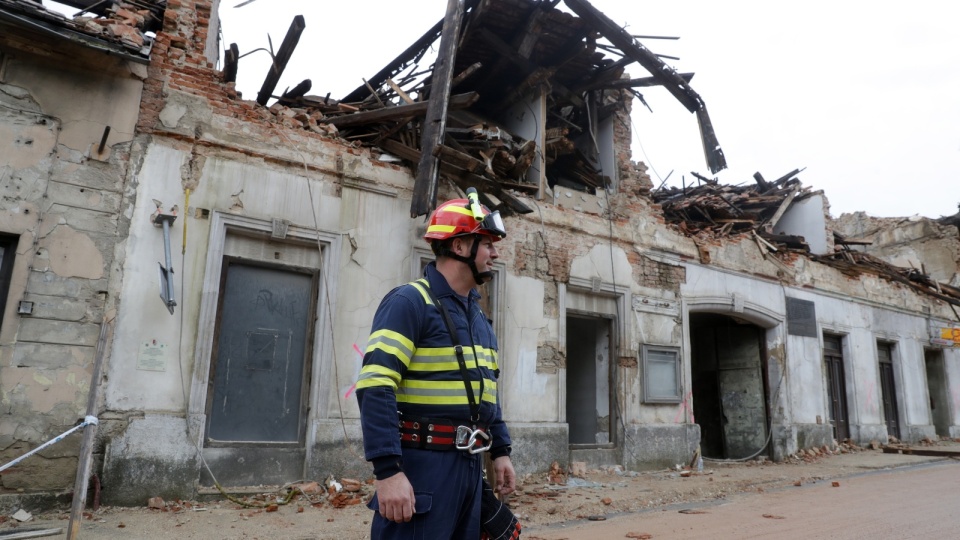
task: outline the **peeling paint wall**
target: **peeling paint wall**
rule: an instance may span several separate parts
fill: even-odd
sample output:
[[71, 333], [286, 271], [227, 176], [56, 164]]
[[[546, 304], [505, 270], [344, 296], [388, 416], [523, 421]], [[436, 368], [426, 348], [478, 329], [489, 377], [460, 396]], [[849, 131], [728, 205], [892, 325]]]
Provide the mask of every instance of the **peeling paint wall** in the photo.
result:
[[[126, 221], [121, 212], [129, 147], [137, 118], [144, 71], [143, 67], [64, 43], [47, 43], [5, 26], [0, 34], [0, 233], [18, 237], [12, 278], [0, 330], [0, 461], [7, 462], [70, 428], [85, 414], [101, 321], [112, 312], [116, 299], [114, 293]], [[80, 435], [73, 435], [4, 473], [0, 493], [7, 490], [63, 490], [74, 484]], [[32, 302], [32, 313], [17, 314], [20, 301]], [[103, 153], [97, 148], [108, 125], [111, 129]]]

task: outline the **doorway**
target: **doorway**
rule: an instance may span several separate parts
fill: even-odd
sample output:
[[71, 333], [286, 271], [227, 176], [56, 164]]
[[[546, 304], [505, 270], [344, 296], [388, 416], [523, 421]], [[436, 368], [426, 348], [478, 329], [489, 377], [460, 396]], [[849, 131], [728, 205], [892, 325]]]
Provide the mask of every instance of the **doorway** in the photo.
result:
[[850, 434], [848, 410], [846, 396], [846, 386], [842, 350], [842, 338], [838, 336], [823, 335], [824, 348], [823, 353], [827, 382], [829, 416], [834, 440], [841, 442], [849, 438]]
[[[268, 476], [278, 483], [302, 478], [305, 456], [305, 434], [311, 350], [317, 281], [317, 273], [255, 263], [249, 260], [227, 257], [223, 262], [218, 313], [210, 371], [204, 455], [210, 461], [219, 461], [216, 481], [223, 485], [246, 485], [254, 478], [265, 484]], [[201, 482], [214, 480], [204, 475]]]
[[900, 424], [898, 410], [898, 403], [896, 391], [896, 383], [894, 375], [893, 354], [893, 345], [889, 343], [878, 342], [877, 346], [878, 350], [879, 369], [881, 392], [883, 414], [889, 437], [901, 438]]
[[569, 428], [569, 445], [574, 446], [607, 446], [615, 444], [616, 425], [612, 393], [615, 388], [611, 358], [613, 330], [612, 321], [608, 318], [570, 315], [566, 318], [567, 334], [566, 418]]
[[696, 420], [701, 430], [701, 451], [705, 457], [720, 459], [735, 459], [749, 457], [763, 451], [768, 439], [767, 383], [763, 375], [766, 363], [766, 352], [763, 329], [749, 322], [724, 315], [708, 313], [691, 313], [690, 320], [693, 406]]
[[936, 349], [926, 349], [924, 353], [928, 391], [930, 400], [931, 417], [937, 435], [943, 437], [949, 437], [951, 423], [947, 385], [946, 382], [944, 356], [942, 350]]

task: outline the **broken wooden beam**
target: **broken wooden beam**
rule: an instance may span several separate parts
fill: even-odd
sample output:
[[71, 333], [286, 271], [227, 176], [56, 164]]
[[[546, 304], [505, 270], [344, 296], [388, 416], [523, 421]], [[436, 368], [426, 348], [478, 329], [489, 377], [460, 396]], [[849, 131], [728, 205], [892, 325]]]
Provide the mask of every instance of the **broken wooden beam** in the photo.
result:
[[258, 94], [257, 102], [264, 107], [275, 89], [284, 70], [296, 46], [305, 27], [305, 21], [302, 15], [295, 16], [279, 49], [273, 59], [270, 69]]
[[952, 450], [941, 450], [921, 448], [917, 448], [894, 446], [883, 446], [883, 453], [892, 454], [899, 454], [923, 456], [946, 457], [960, 458], [960, 451]]
[[430, 81], [430, 94], [426, 116], [423, 123], [421, 138], [421, 158], [417, 168], [410, 211], [412, 217], [426, 215], [436, 207], [436, 198], [439, 162], [433, 150], [443, 141], [458, 39], [463, 16], [463, 6], [461, 0], [448, 0], [447, 7], [440, 39], [440, 45]]
[[[656, 77], [642, 77], [644, 78], [620, 79], [604, 81], [599, 81], [588, 86], [583, 90], [591, 90], [599, 88], [633, 88], [659, 86], [664, 85], [664, 81]], [[688, 82], [692, 79], [695, 73], [679, 73], [681, 78]]]
[[309, 79], [305, 79], [298, 84], [293, 88], [284, 93], [279, 99], [279, 101], [286, 103], [292, 102], [304, 96], [312, 87], [312, 81]]
[[472, 75], [482, 67], [482, 62], [476, 62], [469, 66], [460, 73], [455, 76], [451, 82], [451, 89], [456, 87]]
[[655, 54], [634, 39], [630, 34], [593, 6], [586, 0], [565, 0], [565, 4], [577, 15], [597, 30], [604, 37], [623, 52], [624, 56], [633, 59], [650, 72], [652, 76], [662, 80], [665, 88], [690, 111], [697, 114], [704, 150], [708, 165], [713, 173], [726, 168], [726, 162], [721, 150], [702, 99], [678, 73]]
[[753, 176], [757, 184], [758, 188], [761, 193], [765, 192], [768, 188], [769, 184], [763, 177], [759, 171], [753, 174]]
[[232, 43], [225, 52], [224, 57], [224, 82], [236, 82], [236, 78], [238, 69], [239, 51], [237, 43]]
[[438, 144], [434, 151], [435, 155], [442, 160], [453, 164], [472, 173], [484, 170], [486, 166], [484, 162], [473, 157], [466, 153], [457, 150], [449, 146]]
[[[322, 121], [340, 128], [356, 126], [414, 116], [420, 116], [426, 113], [431, 100], [422, 102], [359, 112], [325, 119]], [[479, 94], [475, 92], [458, 94], [451, 97], [448, 104], [450, 109], [460, 109], [470, 107], [479, 99]]]
[[[482, 193], [490, 193], [499, 199], [512, 210], [520, 214], [526, 214], [534, 211], [527, 206], [518, 198], [506, 190], [497, 182], [461, 169], [449, 163], [441, 162], [439, 171], [463, 189], [470, 187], [475, 187]], [[420, 151], [405, 145], [393, 139], [383, 139], [379, 144], [382, 149], [409, 162], [418, 162], [420, 158]]]

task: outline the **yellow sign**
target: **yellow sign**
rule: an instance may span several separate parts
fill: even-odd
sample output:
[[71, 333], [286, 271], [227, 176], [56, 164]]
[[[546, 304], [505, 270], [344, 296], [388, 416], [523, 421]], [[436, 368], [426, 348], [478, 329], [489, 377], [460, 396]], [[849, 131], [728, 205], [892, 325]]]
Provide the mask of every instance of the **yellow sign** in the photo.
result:
[[938, 340], [941, 344], [956, 347], [960, 347], [960, 327], [955, 327], [951, 328], [940, 328], [940, 340]]

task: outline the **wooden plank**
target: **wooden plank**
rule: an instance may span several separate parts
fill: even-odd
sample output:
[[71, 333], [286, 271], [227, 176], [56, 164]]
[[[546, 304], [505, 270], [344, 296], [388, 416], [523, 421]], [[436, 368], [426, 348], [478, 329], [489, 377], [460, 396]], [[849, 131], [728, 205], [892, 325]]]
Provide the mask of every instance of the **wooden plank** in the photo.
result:
[[[349, 127], [379, 122], [394, 120], [407, 117], [420, 116], [427, 112], [431, 100], [406, 105], [402, 105], [354, 113], [322, 120], [323, 122], [339, 127]], [[449, 101], [449, 109], [456, 109], [466, 108], [472, 105], [480, 98], [476, 91], [452, 96]]]
[[[530, 213], [534, 211], [516, 197], [504, 189], [500, 183], [466, 171], [448, 163], [440, 163], [440, 171], [464, 190], [468, 187], [474, 187], [483, 193], [493, 194], [512, 210], [521, 214]], [[410, 162], [418, 162], [420, 158], [420, 152], [393, 139], [386, 139], [380, 142], [380, 146], [388, 152]]]
[[949, 457], [960, 458], [960, 451], [950, 450], [941, 450], [921, 448], [899, 447], [883, 446], [883, 453], [894, 454], [901, 454], [922, 456]]
[[301, 35], [305, 27], [305, 21], [303, 15], [297, 15], [294, 18], [282, 43], [274, 58], [270, 69], [258, 94], [257, 103], [264, 106], [271, 97], [288, 62], [299, 41]]
[[410, 104], [415, 102], [404, 90], [391, 79], [387, 79], [388, 84], [398, 95], [405, 103]]
[[[69, 528], [66, 536], [68, 540], [73, 540], [79, 537], [87, 496], [89, 479], [93, 470], [93, 455], [98, 424], [89, 424], [83, 428], [80, 452], [69, 521]], [[87, 403], [86, 416], [91, 417], [97, 416], [105, 350], [108, 339], [112, 336], [113, 320], [102, 320], [94, 361], [93, 369]]]
[[486, 166], [484, 162], [475, 158], [467, 153], [461, 152], [443, 144], [436, 146], [435, 152], [436, 156], [472, 173], [483, 170]]
[[[655, 77], [645, 77], [623, 80], [619, 79], [609, 80], [599, 80], [584, 87], [583, 90], [587, 91], [599, 88], [633, 88], [659, 86], [664, 84], [663, 80]], [[686, 81], [689, 82], [695, 74], [690, 72], [678, 74]]]
[[5, 533], [0, 536], [4, 540], [16, 540], [36, 538], [59, 535], [63, 532], [63, 528], [50, 528], [52, 529], [33, 530]]
[[410, 211], [412, 217], [426, 215], [435, 208], [439, 167], [439, 162], [433, 151], [443, 141], [458, 39], [463, 16], [463, 7], [460, 0], [448, 0], [438, 53], [430, 81], [431, 88], [426, 117], [423, 123], [421, 138], [421, 158], [417, 168]]

